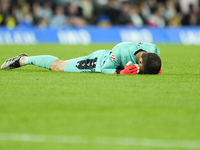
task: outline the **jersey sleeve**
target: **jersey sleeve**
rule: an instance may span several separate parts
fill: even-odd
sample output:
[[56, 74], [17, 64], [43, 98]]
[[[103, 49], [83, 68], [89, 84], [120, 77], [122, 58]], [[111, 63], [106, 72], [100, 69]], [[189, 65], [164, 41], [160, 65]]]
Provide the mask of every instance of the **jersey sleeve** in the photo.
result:
[[120, 46], [116, 45], [110, 52], [109, 55], [104, 62], [103, 66], [102, 67], [102, 73], [110, 74], [114, 74], [117, 68], [120, 66], [121, 62], [121, 50]]

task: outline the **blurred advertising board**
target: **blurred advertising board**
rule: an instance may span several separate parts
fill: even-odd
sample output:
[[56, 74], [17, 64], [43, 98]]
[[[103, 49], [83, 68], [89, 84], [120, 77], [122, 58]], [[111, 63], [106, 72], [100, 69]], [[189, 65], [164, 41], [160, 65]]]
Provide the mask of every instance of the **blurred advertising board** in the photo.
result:
[[200, 45], [200, 27], [174, 27], [156, 28], [144, 27], [140, 28], [128, 27], [109, 27], [105, 28], [93, 26], [91, 27], [83, 27], [81, 28], [75, 27], [57, 28], [59, 29], [51, 28], [38, 28], [34, 27], [24, 28], [16, 27], [18, 28], [9, 29], [4, 27], [0, 27], [0, 44], [72, 44], [80, 44], [84, 45], [91, 44], [109, 44], [123, 42], [144, 42], [162, 44], [173, 44], [196, 45]]

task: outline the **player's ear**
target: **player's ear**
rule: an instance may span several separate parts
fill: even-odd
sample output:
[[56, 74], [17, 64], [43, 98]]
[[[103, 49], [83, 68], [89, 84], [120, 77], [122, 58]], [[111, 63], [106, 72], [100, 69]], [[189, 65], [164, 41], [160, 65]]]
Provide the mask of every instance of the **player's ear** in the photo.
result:
[[140, 64], [144, 64], [143, 63], [142, 57], [139, 61]]

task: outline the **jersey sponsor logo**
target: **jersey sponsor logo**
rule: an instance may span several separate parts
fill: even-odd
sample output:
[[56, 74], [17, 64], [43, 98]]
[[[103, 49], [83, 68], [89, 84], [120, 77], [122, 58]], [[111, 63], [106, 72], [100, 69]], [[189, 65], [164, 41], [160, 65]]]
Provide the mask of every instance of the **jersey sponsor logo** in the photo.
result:
[[112, 61], [113, 60], [117, 60], [116, 59], [113, 53], [111, 56]]

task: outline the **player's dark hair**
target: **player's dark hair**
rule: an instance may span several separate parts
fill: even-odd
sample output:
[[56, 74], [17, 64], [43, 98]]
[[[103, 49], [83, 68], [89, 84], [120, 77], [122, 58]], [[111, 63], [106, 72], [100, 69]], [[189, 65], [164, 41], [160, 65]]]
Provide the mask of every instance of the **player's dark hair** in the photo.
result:
[[145, 74], [158, 74], [160, 70], [161, 66], [161, 60], [159, 56], [155, 53], [152, 53], [146, 52], [144, 53], [143, 53], [141, 57], [143, 60], [144, 75]]

